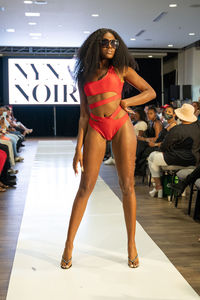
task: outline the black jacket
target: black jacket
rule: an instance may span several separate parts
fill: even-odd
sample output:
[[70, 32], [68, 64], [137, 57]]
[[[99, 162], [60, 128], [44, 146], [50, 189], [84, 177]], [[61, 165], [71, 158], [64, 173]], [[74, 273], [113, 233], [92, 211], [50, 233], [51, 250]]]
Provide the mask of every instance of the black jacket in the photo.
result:
[[165, 162], [169, 165], [178, 165], [185, 166], [194, 165], [199, 163], [200, 155], [200, 121], [195, 122], [190, 124], [181, 124], [176, 126], [172, 128], [166, 136], [161, 145], [160, 150], [164, 155]]

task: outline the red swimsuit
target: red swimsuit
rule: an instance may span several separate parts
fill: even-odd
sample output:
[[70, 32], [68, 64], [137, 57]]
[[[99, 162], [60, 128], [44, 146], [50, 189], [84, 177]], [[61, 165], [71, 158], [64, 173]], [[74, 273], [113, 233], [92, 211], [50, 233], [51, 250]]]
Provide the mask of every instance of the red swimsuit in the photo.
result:
[[[121, 95], [123, 86], [123, 82], [121, 81], [119, 77], [116, 73], [113, 66], [110, 66], [106, 75], [101, 79], [97, 81], [88, 82], [84, 86], [84, 91], [87, 96], [92, 96], [108, 92], [117, 92], [114, 96], [101, 100], [89, 105], [90, 109], [103, 105], [116, 100], [121, 99]], [[106, 140], [112, 140], [113, 137], [126, 121], [129, 117], [127, 113], [122, 117], [118, 119], [113, 119], [119, 112], [122, 109], [120, 105], [116, 110], [111, 116], [107, 117], [100, 117], [90, 113], [91, 118], [89, 119], [89, 123], [91, 127], [101, 134]]]

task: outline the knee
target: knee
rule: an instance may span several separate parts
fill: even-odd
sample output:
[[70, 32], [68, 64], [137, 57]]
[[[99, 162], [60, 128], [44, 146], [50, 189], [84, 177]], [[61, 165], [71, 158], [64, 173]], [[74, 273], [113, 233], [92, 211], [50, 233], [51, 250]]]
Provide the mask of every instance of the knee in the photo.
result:
[[120, 180], [119, 183], [123, 196], [129, 196], [133, 193], [134, 189], [134, 178], [128, 178], [125, 180]]
[[81, 182], [79, 189], [79, 195], [80, 197], [84, 197], [86, 195], [90, 194], [92, 192], [94, 185], [92, 182], [86, 181], [88, 182]]
[[149, 163], [153, 163], [154, 159], [155, 159], [156, 151], [152, 152], [151, 152], [147, 159]]

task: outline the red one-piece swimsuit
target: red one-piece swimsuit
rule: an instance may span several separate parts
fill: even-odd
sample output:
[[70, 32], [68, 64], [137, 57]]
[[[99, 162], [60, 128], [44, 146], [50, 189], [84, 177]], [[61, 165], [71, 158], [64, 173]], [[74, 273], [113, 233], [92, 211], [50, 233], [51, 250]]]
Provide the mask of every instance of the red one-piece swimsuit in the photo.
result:
[[[114, 96], [101, 100], [89, 105], [90, 109], [92, 109], [116, 100], [121, 99], [121, 95], [123, 86], [123, 82], [121, 81], [119, 77], [116, 73], [113, 66], [110, 66], [106, 75], [102, 79], [95, 81], [89, 82], [84, 85], [84, 91], [87, 96], [92, 96], [108, 92], [113, 92], [117, 93]], [[115, 112], [111, 116], [107, 117], [101, 117], [97, 116], [90, 112], [90, 117], [89, 122], [90, 126], [98, 132], [107, 140], [112, 140], [113, 137], [126, 121], [129, 117], [127, 113], [122, 117], [117, 119], [114, 119], [122, 108], [120, 105], [119, 105]]]

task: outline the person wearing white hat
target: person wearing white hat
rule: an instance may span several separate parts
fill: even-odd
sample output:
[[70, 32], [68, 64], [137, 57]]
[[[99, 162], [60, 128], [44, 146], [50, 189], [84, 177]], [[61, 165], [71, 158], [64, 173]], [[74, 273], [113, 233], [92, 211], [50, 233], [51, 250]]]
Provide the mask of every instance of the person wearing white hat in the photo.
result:
[[197, 119], [197, 118], [194, 113], [195, 113], [195, 109], [194, 109], [193, 105], [185, 103], [186, 104], [183, 104], [181, 108], [177, 108], [175, 111], [175, 112], [177, 116], [180, 120], [185, 122], [192, 123], [198, 120]]
[[165, 138], [160, 147], [159, 151], [155, 151], [150, 154], [148, 160], [149, 167], [151, 174], [154, 179], [156, 186], [151, 192], [150, 190], [150, 196], [154, 197], [157, 194], [159, 198], [162, 198], [163, 193], [162, 190], [162, 186], [160, 178], [160, 169], [162, 166], [173, 165], [187, 166], [194, 165], [198, 164], [200, 159], [200, 123], [197, 118], [194, 114], [194, 107], [189, 104], [183, 104], [181, 108], [176, 109], [175, 112], [176, 116], [181, 120], [181, 124], [176, 126], [170, 130], [168, 134]]

